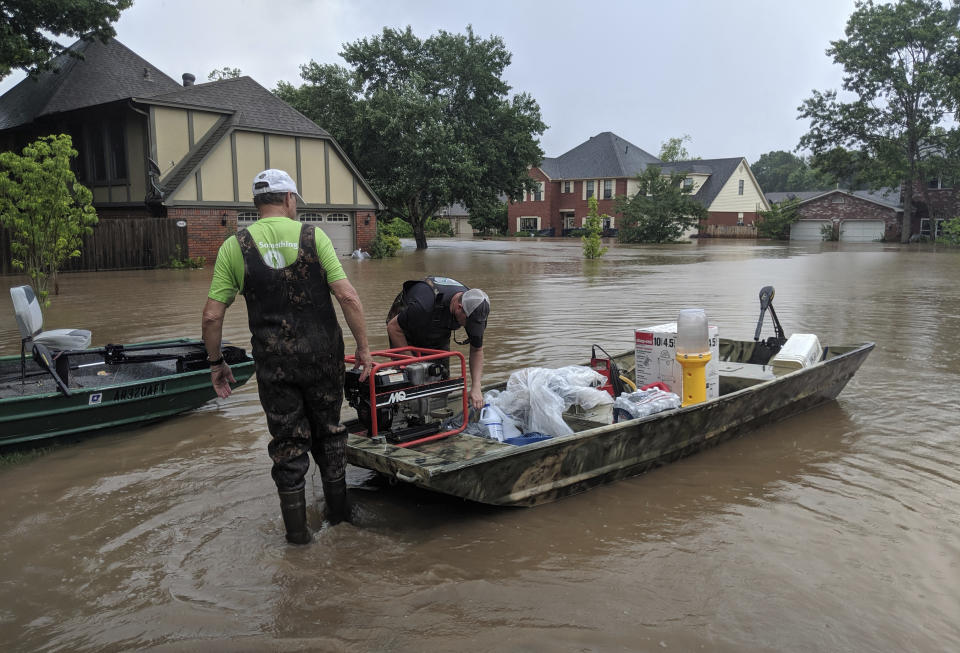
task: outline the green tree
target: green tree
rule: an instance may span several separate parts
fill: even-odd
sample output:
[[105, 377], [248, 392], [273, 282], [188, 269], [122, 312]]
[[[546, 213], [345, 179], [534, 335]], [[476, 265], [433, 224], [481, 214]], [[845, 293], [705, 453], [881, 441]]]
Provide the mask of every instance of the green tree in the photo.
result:
[[10, 74], [13, 69], [21, 69], [30, 74], [49, 69], [52, 59], [65, 51], [77, 56], [52, 38], [58, 35], [89, 39], [97, 38], [104, 41], [116, 35], [112, 24], [117, 21], [121, 12], [132, 5], [132, 0], [0, 0], [0, 16], [4, 17], [0, 24], [0, 80]]
[[58, 269], [68, 258], [79, 256], [83, 236], [92, 233], [92, 227], [98, 220], [92, 201], [92, 192], [77, 182], [70, 166], [70, 159], [78, 155], [68, 134], [42, 137], [24, 148], [21, 155], [11, 152], [0, 153], [0, 223], [12, 233], [11, 247], [13, 266], [27, 273], [43, 306], [49, 305], [48, 297], [51, 281], [56, 292], [56, 277]]
[[675, 172], [668, 176], [662, 175], [659, 166], [649, 166], [636, 178], [639, 183], [638, 192], [632, 197], [617, 197], [617, 211], [622, 215], [618, 237], [620, 242], [631, 243], [645, 242], [656, 243], [676, 242], [685, 231], [707, 217], [706, 208], [690, 196], [691, 189], [683, 187], [685, 175], [681, 172]]
[[515, 197], [535, 185], [527, 172], [543, 158], [537, 138], [545, 129], [537, 102], [524, 92], [509, 97], [510, 86], [501, 77], [512, 58], [500, 37], [478, 38], [469, 26], [465, 35], [442, 31], [422, 41], [408, 27], [403, 32], [385, 27], [380, 35], [345, 45], [341, 55], [349, 67], [311, 63], [300, 68], [305, 84], [297, 88], [286, 82], [277, 86], [277, 94], [333, 134], [385, 204], [387, 217], [400, 216], [412, 225], [418, 249], [426, 248], [425, 220], [445, 205], [461, 201], [471, 212], [475, 206], [490, 204], [502, 194]]
[[876, 4], [871, 0], [861, 0], [847, 22], [845, 39], [832, 42], [827, 54], [844, 69], [843, 90], [854, 96], [850, 102], [838, 101], [836, 91], [817, 91], [798, 108], [800, 117], [810, 119], [810, 131], [800, 139], [800, 145], [817, 154], [840, 146], [857, 148], [871, 160], [872, 184], [900, 183], [904, 190], [904, 208], [901, 241], [909, 241], [913, 211], [913, 184], [924, 176], [924, 150], [935, 136], [935, 127], [941, 124], [953, 103], [950, 92], [955, 77], [949, 73], [955, 64], [959, 38], [960, 6], [955, 0], [946, 8], [937, 0], [906, 0], [893, 4]]
[[218, 81], [226, 79], [233, 79], [241, 77], [242, 73], [241, 69], [224, 66], [224, 67], [215, 69], [210, 72], [207, 77], [208, 81]]
[[598, 208], [598, 201], [595, 196], [591, 196], [588, 201], [588, 214], [584, 221], [584, 234], [581, 238], [584, 257], [588, 259], [594, 259], [602, 257], [609, 248], [602, 246], [601, 238], [603, 218], [608, 216], [600, 216]]
[[489, 201], [478, 201], [470, 211], [469, 222], [473, 229], [483, 234], [493, 233], [503, 235], [507, 234], [508, 224], [508, 205], [499, 199]]
[[832, 188], [836, 183], [833, 177], [814, 168], [805, 158], [783, 150], [764, 153], [750, 167], [764, 192], [802, 191]]
[[791, 198], [779, 203], [774, 203], [769, 211], [760, 211], [756, 224], [758, 236], [778, 240], [789, 240], [790, 226], [799, 219], [798, 205], [800, 201], [795, 198]]
[[683, 143], [692, 141], [691, 137], [686, 134], [680, 137], [670, 138], [661, 143], [661, 147], [658, 157], [662, 162], [673, 162], [699, 159], [701, 157], [691, 157]]

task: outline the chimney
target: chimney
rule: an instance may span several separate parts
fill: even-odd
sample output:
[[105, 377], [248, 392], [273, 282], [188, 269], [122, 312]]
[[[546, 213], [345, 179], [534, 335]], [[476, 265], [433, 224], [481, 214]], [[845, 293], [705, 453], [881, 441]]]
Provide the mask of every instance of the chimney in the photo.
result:
[[182, 73], [183, 86], [188, 87], [194, 85], [195, 79], [196, 79], [194, 75], [190, 73]]

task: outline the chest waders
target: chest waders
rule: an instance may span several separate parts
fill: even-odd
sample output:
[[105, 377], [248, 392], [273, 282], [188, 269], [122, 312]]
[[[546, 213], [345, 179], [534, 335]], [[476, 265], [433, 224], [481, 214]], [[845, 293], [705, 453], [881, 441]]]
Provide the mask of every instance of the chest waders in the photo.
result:
[[288, 541], [301, 544], [311, 540], [306, 524], [304, 478], [309, 466], [309, 452], [313, 455], [322, 477], [330, 521], [341, 521], [346, 514], [345, 457], [346, 430], [339, 424], [344, 370], [344, 348], [342, 334], [333, 305], [325, 270], [317, 255], [314, 228], [301, 228], [297, 260], [287, 267], [274, 269], [265, 262], [248, 230], [243, 228], [237, 235], [244, 261], [244, 285], [242, 293], [245, 297], [260, 399], [272, 438], [267, 449], [273, 464], [271, 473], [279, 492]]
[[[465, 292], [469, 289], [455, 280], [444, 277], [427, 276], [422, 282], [430, 286], [434, 294], [434, 301], [431, 314], [430, 326], [426, 332], [415, 333], [404, 331], [408, 344], [412, 346], [450, 351], [451, 334], [459, 327], [450, 313], [450, 303], [454, 295], [460, 292]], [[406, 296], [409, 289], [421, 280], [411, 280], [404, 282], [402, 291], [397, 295], [387, 316], [387, 323], [407, 307]], [[444, 359], [444, 364], [449, 367], [449, 359]]]

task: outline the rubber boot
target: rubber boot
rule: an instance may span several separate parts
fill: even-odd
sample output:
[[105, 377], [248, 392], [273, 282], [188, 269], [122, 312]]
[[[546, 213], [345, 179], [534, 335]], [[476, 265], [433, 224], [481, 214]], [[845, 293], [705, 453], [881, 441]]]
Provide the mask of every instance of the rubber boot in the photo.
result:
[[347, 495], [345, 476], [338, 481], [329, 482], [323, 481], [323, 491], [326, 505], [325, 518], [331, 525], [335, 525], [345, 521], [349, 521], [349, 507]]
[[305, 489], [301, 489], [292, 491], [279, 491], [282, 515], [286, 531], [286, 538], [289, 543], [301, 545], [311, 542], [311, 535], [307, 527]]

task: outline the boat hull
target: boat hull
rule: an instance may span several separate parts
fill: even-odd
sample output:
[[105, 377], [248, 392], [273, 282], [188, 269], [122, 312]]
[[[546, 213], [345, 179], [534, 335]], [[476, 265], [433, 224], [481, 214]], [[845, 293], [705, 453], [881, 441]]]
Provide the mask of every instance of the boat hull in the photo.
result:
[[854, 347], [834, 348], [834, 357], [814, 366], [733, 392], [704, 403], [617, 424], [576, 423], [576, 417], [568, 418], [576, 433], [518, 447], [491, 442], [464, 434], [412, 451], [373, 441], [363, 435], [351, 435], [348, 444], [348, 461], [427, 489], [486, 504], [509, 506], [532, 506], [574, 494], [600, 484], [633, 476], [834, 399], [843, 389], [873, 348], [873, 342]]
[[[0, 446], [104, 429], [143, 424], [195, 409], [216, 397], [208, 368], [203, 368], [117, 383], [107, 383], [80, 388], [72, 387], [69, 397], [52, 391], [0, 399]], [[231, 368], [238, 386], [245, 383], [254, 373], [254, 361], [244, 354], [243, 359], [232, 363]], [[203, 347], [199, 341], [166, 341], [154, 344], [162, 346], [181, 344], [185, 347]], [[20, 356], [0, 358], [0, 363], [7, 369], [19, 365]]]

